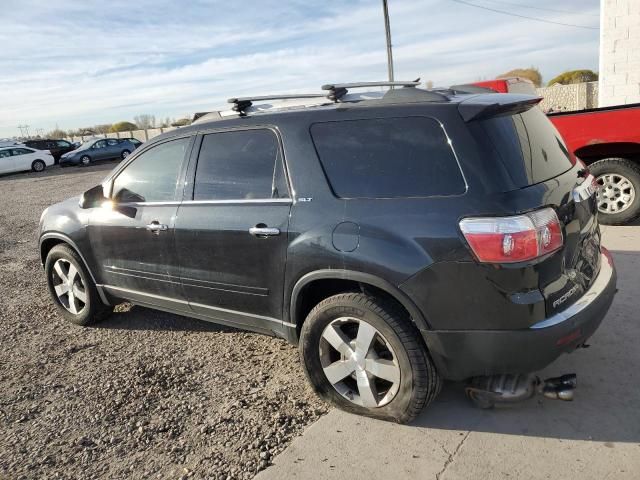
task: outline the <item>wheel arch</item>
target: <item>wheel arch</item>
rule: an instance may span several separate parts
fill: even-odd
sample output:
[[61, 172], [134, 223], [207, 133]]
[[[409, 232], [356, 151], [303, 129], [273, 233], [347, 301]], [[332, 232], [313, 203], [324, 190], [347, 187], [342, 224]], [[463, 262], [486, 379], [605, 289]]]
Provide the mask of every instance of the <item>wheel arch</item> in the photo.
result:
[[636, 162], [640, 162], [640, 143], [634, 142], [612, 142], [608, 143], [597, 143], [583, 146], [575, 150], [574, 154], [588, 165], [597, 161], [610, 158], [625, 158]]
[[49, 253], [56, 245], [63, 244], [67, 245], [70, 248], [78, 255], [97, 289], [102, 302], [107, 306], [109, 302], [101, 288], [98, 287], [98, 283], [84, 256], [82, 254], [80, 250], [73, 240], [64, 234], [56, 232], [50, 232], [41, 236], [39, 243], [41, 263], [44, 266], [47, 257]]
[[409, 297], [398, 288], [386, 280], [371, 274], [356, 271], [335, 269], [325, 269], [311, 272], [304, 275], [294, 285], [291, 296], [288, 316], [289, 320], [296, 328], [297, 335], [299, 335], [300, 329], [309, 311], [319, 302], [330, 296], [347, 291], [360, 291], [373, 290], [379, 292], [398, 303], [407, 311], [416, 327], [421, 330], [426, 330], [430, 329], [428, 322], [422, 313]]

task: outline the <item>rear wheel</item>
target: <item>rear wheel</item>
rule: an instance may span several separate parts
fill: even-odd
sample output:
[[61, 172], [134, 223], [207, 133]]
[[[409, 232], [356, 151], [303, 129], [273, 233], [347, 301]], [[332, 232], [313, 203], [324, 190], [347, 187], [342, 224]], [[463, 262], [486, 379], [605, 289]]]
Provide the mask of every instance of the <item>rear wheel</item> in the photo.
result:
[[419, 333], [404, 310], [393, 302], [359, 293], [346, 293], [333, 296], [321, 302], [311, 311], [302, 327], [300, 345], [300, 353], [305, 372], [315, 391], [325, 400], [342, 409], [354, 413], [404, 423], [411, 421], [436, 397], [441, 387], [441, 380], [424, 346]]
[[80, 160], [82, 165], [87, 166], [91, 163], [91, 158], [87, 155], [83, 155]]
[[84, 326], [102, 319], [110, 313], [111, 309], [100, 300], [96, 287], [82, 261], [74, 250], [64, 244], [54, 246], [49, 253], [45, 262], [45, 270], [49, 292], [57, 307], [60, 314], [67, 320], [75, 324]]
[[611, 158], [598, 161], [590, 165], [589, 169], [599, 185], [597, 196], [600, 224], [621, 225], [631, 221], [640, 215], [640, 166], [632, 161], [622, 158]]
[[125, 159], [130, 155], [130, 151], [128, 150], [123, 150], [121, 154], [121, 158], [124, 160]]
[[41, 172], [45, 170], [46, 166], [45, 162], [42, 160], [37, 160], [33, 161], [32, 166], [32, 170], [35, 172]]

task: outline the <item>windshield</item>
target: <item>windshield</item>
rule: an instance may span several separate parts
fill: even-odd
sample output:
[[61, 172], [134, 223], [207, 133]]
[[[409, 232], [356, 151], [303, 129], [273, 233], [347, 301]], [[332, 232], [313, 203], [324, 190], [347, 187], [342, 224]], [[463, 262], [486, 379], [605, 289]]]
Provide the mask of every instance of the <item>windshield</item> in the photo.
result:
[[89, 148], [97, 141], [95, 140], [90, 140], [85, 142], [84, 142], [81, 146], [76, 149], [78, 150], [84, 150]]

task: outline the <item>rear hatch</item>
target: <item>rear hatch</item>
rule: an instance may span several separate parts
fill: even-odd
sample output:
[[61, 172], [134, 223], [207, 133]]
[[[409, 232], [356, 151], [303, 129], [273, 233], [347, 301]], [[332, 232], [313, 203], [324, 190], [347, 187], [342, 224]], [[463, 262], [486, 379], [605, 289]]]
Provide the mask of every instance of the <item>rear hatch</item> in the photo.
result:
[[544, 297], [547, 317], [565, 309], [576, 301], [591, 285], [599, 271], [600, 253], [600, 235], [597, 218], [597, 209], [593, 179], [584, 167], [569, 152], [561, 136], [539, 108], [529, 101], [529, 105], [492, 110], [490, 115], [475, 114], [475, 119], [467, 118], [469, 128], [479, 147], [486, 170], [497, 176], [505, 187], [503, 198], [511, 200], [515, 198], [525, 198], [528, 192], [544, 192], [540, 197], [544, 199], [539, 208], [553, 208], [557, 215], [563, 233], [563, 246], [554, 252], [533, 261], [538, 276], [539, 288]]

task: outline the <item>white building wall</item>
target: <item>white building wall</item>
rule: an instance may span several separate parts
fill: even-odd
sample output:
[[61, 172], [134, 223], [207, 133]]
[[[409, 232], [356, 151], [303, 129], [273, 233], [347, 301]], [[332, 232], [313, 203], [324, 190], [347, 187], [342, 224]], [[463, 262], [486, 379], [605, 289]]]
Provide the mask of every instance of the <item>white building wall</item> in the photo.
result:
[[640, 103], [640, 0], [601, 0], [600, 29], [599, 86], [599, 107], [623, 104]]

